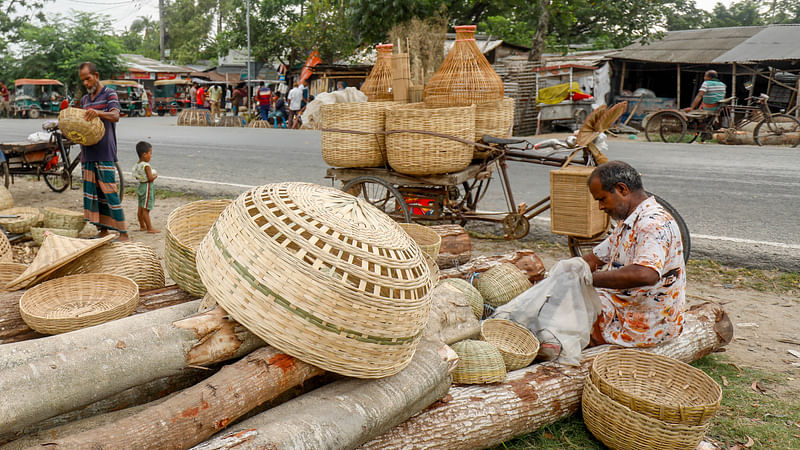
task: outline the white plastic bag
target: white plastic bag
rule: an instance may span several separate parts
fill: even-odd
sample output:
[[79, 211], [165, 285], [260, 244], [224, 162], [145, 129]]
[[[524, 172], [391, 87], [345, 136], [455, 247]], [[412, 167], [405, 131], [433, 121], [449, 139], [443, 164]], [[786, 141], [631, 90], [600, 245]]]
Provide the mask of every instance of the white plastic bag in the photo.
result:
[[552, 269], [549, 277], [541, 281], [506, 304], [496, 309], [492, 317], [512, 320], [525, 326], [535, 333], [543, 344], [554, 339], [560, 347], [559, 362], [568, 365], [579, 365], [581, 352], [589, 343], [592, 327], [601, 309], [600, 299], [592, 285], [592, 276], [590, 267], [582, 258], [577, 257], [558, 262]]

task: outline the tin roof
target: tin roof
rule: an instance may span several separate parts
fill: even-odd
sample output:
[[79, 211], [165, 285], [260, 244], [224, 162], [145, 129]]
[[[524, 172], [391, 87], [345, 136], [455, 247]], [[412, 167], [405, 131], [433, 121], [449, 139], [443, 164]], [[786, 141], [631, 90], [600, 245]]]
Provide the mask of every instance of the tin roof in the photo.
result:
[[121, 54], [120, 57], [127, 70], [133, 72], [175, 73], [190, 73], [192, 70], [186, 67], [163, 63], [159, 61], [136, 54]]
[[15, 86], [24, 85], [53, 85], [64, 86], [60, 81], [51, 79], [28, 79], [24, 78], [15, 80]]
[[715, 63], [750, 62], [792, 60], [800, 60], [800, 24], [788, 24], [784, 25], [771, 25], [761, 30], [738, 45], [714, 59]]
[[717, 58], [733, 49], [766, 28], [762, 26], [715, 28], [706, 29], [673, 31], [669, 32], [661, 39], [646, 44], [636, 43], [622, 49], [614, 58], [654, 62], [708, 64], [716, 62]]

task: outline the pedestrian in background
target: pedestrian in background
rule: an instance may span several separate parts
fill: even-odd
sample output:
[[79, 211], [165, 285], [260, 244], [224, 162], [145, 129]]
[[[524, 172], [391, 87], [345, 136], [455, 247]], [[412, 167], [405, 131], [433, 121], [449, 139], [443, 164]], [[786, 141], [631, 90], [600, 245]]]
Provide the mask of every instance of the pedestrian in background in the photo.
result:
[[10, 95], [9, 91], [7, 87], [4, 83], [0, 82], [0, 114], [5, 113], [5, 116], [9, 119], [11, 111], [9, 100]]
[[231, 96], [232, 112], [234, 116], [238, 116], [239, 108], [241, 105], [242, 98], [246, 96], [246, 92], [243, 96], [242, 87], [244, 86], [241, 83], [234, 88]]
[[197, 83], [193, 83], [191, 89], [190, 87], [189, 95], [191, 104], [191, 108], [194, 109], [197, 107], [197, 93], [198, 87]]
[[268, 120], [270, 110], [272, 93], [270, 88], [266, 86], [263, 81], [260, 84], [255, 96], [260, 111], [261, 119], [265, 121]]
[[222, 90], [219, 85], [212, 85], [208, 92], [208, 99], [210, 106], [212, 116], [215, 120], [219, 118], [220, 114], [220, 105]]
[[198, 88], [196, 91], [196, 97], [197, 109], [201, 109], [205, 107], [205, 102], [206, 94], [205, 90], [203, 86], [198, 86]]
[[298, 113], [302, 107], [303, 97], [303, 88], [301, 83], [297, 82], [294, 87], [290, 90], [288, 94], [289, 106], [289, 128], [295, 128], [296, 117]]

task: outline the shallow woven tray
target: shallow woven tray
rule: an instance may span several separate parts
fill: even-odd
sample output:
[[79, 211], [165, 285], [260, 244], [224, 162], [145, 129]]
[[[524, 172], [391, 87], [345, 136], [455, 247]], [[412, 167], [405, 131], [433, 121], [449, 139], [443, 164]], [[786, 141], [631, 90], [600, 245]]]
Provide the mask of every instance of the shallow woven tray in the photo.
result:
[[441, 236], [428, 227], [421, 225], [409, 223], [399, 223], [399, 226], [408, 233], [411, 238], [416, 242], [423, 251], [435, 261], [438, 256], [441, 243]]
[[521, 271], [518, 267], [510, 263], [503, 263], [492, 268], [482, 273], [475, 279], [474, 284], [483, 297], [485, 303], [495, 308], [505, 304], [532, 286], [525, 273]]
[[45, 334], [56, 334], [75, 330], [103, 323], [127, 316], [133, 312], [138, 303], [139, 297], [136, 283], [127, 278], [109, 274], [84, 274], [64, 277], [44, 282], [26, 291], [20, 299], [20, 312], [23, 319], [33, 330]]
[[35, 227], [30, 228], [31, 237], [37, 245], [42, 245], [45, 238], [45, 234], [54, 234], [73, 238], [77, 238], [79, 233], [78, 230], [72, 229], [51, 228]]
[[475, 115], [475, 141], [480, 141], [484, 135], [489, 135], [495, 137], [506, 138], [511, 137], [514, 119], [514, 99], [507, 97], [501, 100], [497, 100], [487, 103], [477, 105]]
[[702, 425], [708, 422], [719, 409], [722, 396], [721, 387], [710, 377], [702, 371], [680, 361], [664, 356], [636, 350], [626, 349], [606, 352], [595, 359], [591, 371], [591, 377], [595, 385], [606, 395], [633, 410], [653, 418], [672, 423], [691, 425]]
[[[383, 167], [386, 163], [386, 152], [385, 135], [381, 133], [375, 134], [360, 134], [322, 131], [322, 156], [326, 163], [332, 166], [349, 168], [362, 167]], [[374, 102], [337, 103], [321, 106], [323, 129], [337, 129], [372, 133], [384, 131], [387, 108], [396, 104], [395, 102], [382, 101]]]
[[379, 378], [397, 373], [409, 364], [428, 319], [432, 282], [429, 268], [419, 247], [392, 219], [367, 202], [333, 188], [304, 183], [278, 183], [258, 187], [242, 194], [221, 215], [197, 250], [197, 268], [208, 291], [229, 314], [252, 332], [283, 352], [329, 371], [361, 378]]
[[161, 288], [165, 286], [165, 275], [158, 256], [153, 249], [143, 243], [135, 242], [114, 242], [91, 251], [62, 267], [51, 274], [48, 279], [53, 279], [75, 274], [96, 273], [107, 273], [128, 278], [135, 282], [141, 291]]
[[481, 384], [496, 383], [504, 381], [507, 373], [502, 355], [494, 345], [486, 341], [470, 340], [464, 340], [451, 345], [452, 349], [458, 354], [459, 360], [452, 374], [454, 383], [465, 384]]
[[86, 222], [82, 211], [74, 211], [52, 207], [46, 207], [42, 209], [44, 221], [44, 227], [48, 228], [69, 229], [80, 231], [84, 227]]
[[4, 227], [7, 232], [19, 234], [27, 233], [30, 229], [43, 221], [43, 216], [37, 208], [25, 207], [14, 207], [0, 211], [0, 216], [5, 215], [18, 215], [18, 218], [8, 219], [0, 219], [0, 224]]
[[11, 245], [7, 237], [4, 233], [0, 231], [0, 262], [12, 262], [13, 258], [13, 254]]
[[6, 285], [11, 281], [16, 278], [23, 273], [26, 269], [28, 265], [17, 263], [3, 261], [5, 262], [0, 262], [0, 292], [6, 291]]
[[3, 186], [0, 186], [0, 210], [11, 208], [14, 206], [14, 202], [13, 197], [9, 190]]
[[230, 200], [225, 199], [221, 200], [203, 200], [189, 203], [173, 210], [168, 217], [166, 228], [164, 259], [165, 265], [170, 276], [180, 288], [199, 298], [206, 294], [206, 290], [196, 269], [196, 249], [222, 211], [230, 204]]
[[463, 293], [470, 305], [477, 319], [481, 319], [484, 311], [484, 301], [482, 296], [478, 290], [467, 281], [459, 278], [448, 278], [441, 281], [441, 282], [452, 286]]
[[516, 370], [529, 366], [537, 355], [540, 345], [538, 340], [532, 332], [523, 326], [507, 319], [487, 319], [481, 323], [481, 330], [480, 335], [481, 339], [495, 345], [501, 354], [508, 371]]
[[74, 108], [70, 107], [63, 110], [59, 113], [58, 120], [59, 128], [64, 136], [74, 143], [84, 145], [93, 145], [98, 143], [104, 135], [105, 129], [103, 122], [99, 117], [88, 121], [84, 119], [85, 110], [78, 108]]
[[587, 377], [583, 392], [582, 403], [582, 409], [584, 422], [591, 433], [598, 439], [610, 448], [624, 450], [656, 449], [661, 450], [672, 450], [695, 449], [703, 438], [710, 424], [696, 426], [670, 423], [658, 420], [632, 410], [624, 405], [617, 402], [605, 395], [592, 383], [591, 378]]

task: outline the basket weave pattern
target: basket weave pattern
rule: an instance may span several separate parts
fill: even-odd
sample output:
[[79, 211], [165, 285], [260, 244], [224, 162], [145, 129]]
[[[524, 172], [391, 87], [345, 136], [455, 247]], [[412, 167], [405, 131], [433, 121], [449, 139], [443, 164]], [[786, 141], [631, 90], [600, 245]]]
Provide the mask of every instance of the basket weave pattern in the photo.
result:
[[77, 238], [79, 233], [77, 230], [72, 229], [52, 228], [32, 227], [30, 230], [31, 236], [33, 240], [36, 244], [41, 245], [43, 242], [47, 234], [55, 234], [59, 235], [73, 238]]
[[9, 190], [3, 186], [0, 186], [0, 210], [11, 208], [14, 206], [14, 202], [13, 197]]
[[273, 128], [273, 126], [269, 121], [261, 120], [253, 120], [247, 124], [248, 129], [249, 128]]
[[78, 231], [82, 230], [86, 222], [84, 218], [83, 212], [74, 211], [52, 207], [43, 207], [44, 227], [49, 228], [69, 229]]
[[398, 225], [417, 243], [421, 250], [429, 256], [435, 261], [438, 256], [441, 243], [441, 236], [431, 229], [422, 225], [405, 223], [399, 223]]
[[196, 109], [184, 109], [179, 114], [177, 120], [177, 125], [182, 126], [199, 126], [203, 127], [212, 126], [210, 114], [208, 111]]
[[477, 105], [475, 115], [475, 141], [480, 141], [484, 135], [489, 135], [495, 137], [507, 138], [511, 137], [514, 119], [514, 98], [507, 97], [500, 100], [494, 101]]
[[391, 66], [392, 44], [382, 44], [376, 46], [377, 52], [376, 63], [362, 85], [360, 91], [366, 95], [369, 102], [373, 102], [394, 101], [392, 90], [392, 73]]
[[32, 227], [43, 221], [43, 217], [37, 208], [25, 207], [15, 207], [0, 211], [0, 216], [5, 215], [15, 215], [20, 217], [9, 219], [0, 219], [0, 223], [8, 232], [13, 233], [20, 234], [28, 232]]
[[635, 411], [665, 422], [689, 425], [702, 425], [708, 422], [719, 409], [722, 396], [721, 387], [705, 373], [680, 361], [665, 356], [634, 350], [617, 350], [604, 353], [596, 358], [591, 369], [591, 377], [593, 382], [603, 394]]
[[535, 358], [538, 352], [540, 344], [532, 332], [523, 326], [506, 319], [487, 319], [481, 323], [481, 330], [480, 335], [481, 339], [495, 345], [502, 356], [507, 370], [512, 371], [529, 366]]
[[550, 171], [551, 221], [551, 233], [567, 235], [583, 238], [591, 238], [603, 232], [608, 228], [609, 222], [608, 215], [600, 210], [599, 203], [592, 197], [586, 182], [595, 167], [584, 167], [571, 166]]
[[24, 293], [20, 299], [20, 312], [23, 319], [33, 330], [45, 334], [56, 334], [75, 330], [103, 323], [127, 316], [133, 312], [139, 301], [138, 288], [135, 282], [127, 278], [109, 274], [83, 274], [54, 279], [35, 286]]
[[492, 268], [481, 274], [475, 279], [474, 284], [483, 297], [485, 303], [493, 307], [502, 306], [532, 286], [525, 273], [513, 264], [509, 263], [503, 263]]
[[0, 231], [0, 262], [12, 262], [13, 258], [13, 254], [12, 249], [10, 242], [4, 233]]
[[488, 342], [475, 340], [464, 340], [451, 345], [452, 349], [458, 354], [459, 360], [452, 374], [454, 383], [467, 384], [481, 384], [496, 383], [504, 381], [507, 373], [503, 357], [495, 346]]
[[465, 280], [458, 278], [448, 278], [441, 281], [447, 284], [462, 292], [468, 301], [475, 315], [479, 320], [483, 316], [484, 308], [484, 301], [482, 296], [478, 290], [473, 287], [470, 283]]
[[[473, 153], [473, 146], [449, 139], [426, 134], [405, 132], [386, 135], [387, 158], [391, 167], [398, 172], [409, 175], [428, 175], [455, 172], [465, 169], [472, 161]], [[422, 104], [417, 103], [392, 107], [386, 112], [386, 130], [410, 130], [434, 132], [457, 137], [471, 142], [475, 134], [475, 106], [429, 109], [424, 108]]]
[[141, 291], [165, 287], [165, 276], [157, 254], [153, 249], [144, 244], [136, 242], [116, 242], [95, 249], [62, 267], [55, 271], [49, 278], [52, 279], [75, 274], [98, 273], [106, 273], [126, 277], [135, 282]]
[[[380, 167], [386, 165], [385, 135], [381, 133], [375, 134], [359, 134], [322, 131], [322, 156], [326, 163], [335, 167]], [[322, 105], [322, 129], [338, 129], [373, 133], [384, 130], [387, 107], [397, 104], [388, 102], [370, 102], [338, 103], [326, 105]]]
[[101, 119], [95, 118], [90, 121], [84, 119], [85, 110], [78, 108], [74, 108], [70, 107], [63, 110], [59, 113], [58, 120], [59, 127], [63, 135], [67, 137], [72, 142], [83, 145], [96, 145], [103, 137], [105, 132], [105, 128]]
[[278, 183], [255, 188], [241, 195], [220, 216], [198, 249], [196, 265], [204, 283], [221, 306], [239, 322], [271, 345], [304, 361], [330, 371], [361, 378], [377, 378], [395, 374], [409, 364], [427, 320], [432, 286], [429, 268], [419, 247], [393, 220], [368, 203], [336, 189], [304, 183]]
[[25, 271], [27, 267], [25, 264], [14, 263], [9, 261], [10, 262], [0, 262], [0, 292], [4, 292], [6, 289], [6, 285], [11, 281], [15, 279]]
[[184, 205], [172, 211], [167, 219], [164, 257], [165, 265], [170, 276], [180, 288], [189, 293], [201, 298], [206, 292], [196, 268], [196, 249], [222, 211], [230, 204], [231, 200], [201, 200]]

